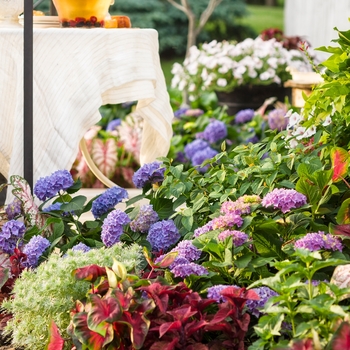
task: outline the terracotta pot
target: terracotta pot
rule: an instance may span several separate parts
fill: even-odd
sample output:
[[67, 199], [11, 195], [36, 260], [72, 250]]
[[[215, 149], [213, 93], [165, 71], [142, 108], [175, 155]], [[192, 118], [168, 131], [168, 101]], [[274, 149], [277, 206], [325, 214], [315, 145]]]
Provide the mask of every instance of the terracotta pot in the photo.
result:
[[109, 7], [113, 2], [110, 0], [53, 0], [53, 2], [57, 11], [59, 19], [61, 26], [66, 27], [103, 27], [105, 18], [108, 14]]
[[290, 101], [291, 97], [291, 89], [275, 84], [269, 85], [250, 85], [238, 87], [231, 92], [230, 93], [217, 91], [216, 93], [218, 100], [219, 105], [225, 105], [229, 108], [227, 111], [229, 115], [234, 115], [241, 110], [246, 109], [251, 109], [255, 110], [259, 108], [263, 104], [265, 100], [272, 97], [276, 97], [278, 101], [284, 102], [287, 96]]

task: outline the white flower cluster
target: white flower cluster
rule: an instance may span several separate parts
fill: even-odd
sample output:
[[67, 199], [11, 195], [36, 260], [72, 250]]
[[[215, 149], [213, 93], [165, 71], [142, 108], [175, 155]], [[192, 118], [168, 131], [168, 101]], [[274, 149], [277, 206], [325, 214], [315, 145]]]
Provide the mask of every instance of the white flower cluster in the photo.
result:
[[255, 39], [249, 38], [239, 43], [235, 43], [226, 41], [218, 42], [215, 40], [209, 43], [205, 43], [199, 48], [196, 46], [191, 47], [189, 54], [183, 64], [175, 63], [172, 70], [173, 77], [172, 82], [172, 87], [181, 91], [185, 89], [195, 98], [203, 91], [225, 91], [229, 92], [242, 85], [267, 85], [273, 83], [281, 84], [291, 78], [290, 73], [285, 69], [289, 66], [299, 71], [311, 71], [311, 66], [307, 59], [301, 51], [293, 50], [288, 50], [279, 42], [274, 39], [264, 41], [260, 36]]
[[[289, 110], [284, 117], [289, 119], [288, 124], [286, 130], [288, 131], [286, 139], [290, 148], [296, 148], [300, 141], [304, 139], [308, 139], [315, 135], [317, 131], [317, 126], [314, 124], [308, 127], [302, 125], [305, 120], [302, 114], [297, 113], [292, 111], [294, 110]], [[322, 126], [325, 127], [331, 124], [332, 120], [331, 115], [327, 115], [321, 123]], [[308, 119], [312, 119], [312, 114], [310, 114]]]

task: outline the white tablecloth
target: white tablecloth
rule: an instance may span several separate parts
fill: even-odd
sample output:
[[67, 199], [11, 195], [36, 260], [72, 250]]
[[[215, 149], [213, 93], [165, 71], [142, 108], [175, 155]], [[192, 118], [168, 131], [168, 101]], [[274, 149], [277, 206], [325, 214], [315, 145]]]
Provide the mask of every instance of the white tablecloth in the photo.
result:
[[[154, 161], [157, 157], [167, 155], [172, 135], [171, 121], [173, 117], [163, 73], [161, 69], [158, 50], [158, 33], [152, 29], [122, 29], [34, 28], [34, 167], [33, 172], [34, 184], [39, 177], [46, 176], [59, 169], [70, 169], [78, 152], [79, 141], [90, 127], [100, 120], [99, 106], [106, 104], [114, 104], [138, 100], [137, 109], [144, 119], [144, 127], [141, 151], [141, 164]], [[0, 172], [6, 177], [23, 174], [23, 30], [19, 28], [0, 28], [0, 109], [1, 113], [0, 142]]]

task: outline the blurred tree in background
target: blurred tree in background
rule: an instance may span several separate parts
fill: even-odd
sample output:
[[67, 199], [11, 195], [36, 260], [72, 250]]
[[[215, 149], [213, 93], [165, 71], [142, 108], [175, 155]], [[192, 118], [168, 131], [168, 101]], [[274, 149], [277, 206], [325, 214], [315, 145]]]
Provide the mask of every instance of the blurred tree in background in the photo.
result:
[[[131, 0], [125, 2], [117, 2], [111, 6], [110, 13], [115, 14], [126, 15], [130, 17], [132, 22], [132, 27], [147, 28], [153, 28], [157, 30], [159, 34], [160, 52], [162, 56], [184, 56], [186, 51], [188, 24], [187, 16], [168, 2], [163, 0]], [[247, 15], [245, 0], [223, 0], [216, 8], [201, 32], [197, 39], [197, 44], [201, 42], [208, 41], [215, 39], [220, 40], [241, 40], [249, 36], [257, 36], [250, 27], [237, 24], [236, 20]], [[192, 9], [198, 18], [208, 5], [208, 0], [189, 0]]]

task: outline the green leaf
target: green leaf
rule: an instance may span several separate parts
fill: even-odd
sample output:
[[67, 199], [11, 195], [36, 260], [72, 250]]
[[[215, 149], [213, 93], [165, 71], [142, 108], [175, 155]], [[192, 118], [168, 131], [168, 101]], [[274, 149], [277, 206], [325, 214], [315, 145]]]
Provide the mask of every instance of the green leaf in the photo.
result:
[[350, 197], [342, 202], [340, 207], [336, 218], [337, 222], [339, 225], [350, 224]]
[[157, 198], [155, 199], [151, 199], [150, 204], [154, 205], [153, 206], [153, 209], [157, 212], [160, 219], [167, 219], [173, 215], [174, 214], [173, 207], [173, 202], [171, 199], [165, 198]]
[[253, 255], [253, 253], [245, 253], [245, 254], [239, 257], [234, 261], [234, 265], [239, 268], [244, 268], [251, 262]]
[[69, 203], [62, 203], [61, 208], [62, 211], [68, 212], [72, 212], [80, 210], [82, 210], [87, 199], [87, 197], [81, 195], [73, 198], [72, 199]]

